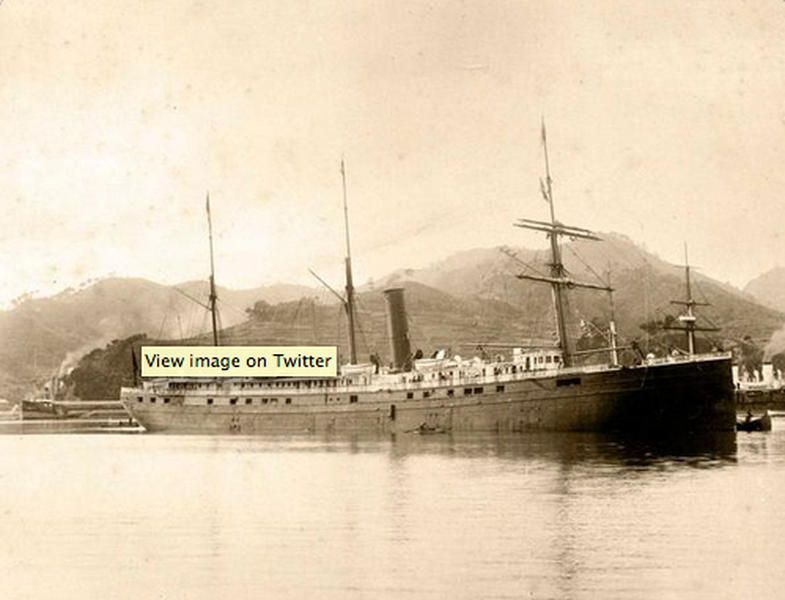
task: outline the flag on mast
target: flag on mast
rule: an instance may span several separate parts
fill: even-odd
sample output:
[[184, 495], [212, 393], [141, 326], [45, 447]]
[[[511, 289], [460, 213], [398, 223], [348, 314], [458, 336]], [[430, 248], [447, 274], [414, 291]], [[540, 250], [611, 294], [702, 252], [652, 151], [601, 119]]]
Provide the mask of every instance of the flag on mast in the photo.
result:
[[549, 204], [550, 200], [544, 181], [540, 177], [540, 182], [541, 192], [544, 199]]

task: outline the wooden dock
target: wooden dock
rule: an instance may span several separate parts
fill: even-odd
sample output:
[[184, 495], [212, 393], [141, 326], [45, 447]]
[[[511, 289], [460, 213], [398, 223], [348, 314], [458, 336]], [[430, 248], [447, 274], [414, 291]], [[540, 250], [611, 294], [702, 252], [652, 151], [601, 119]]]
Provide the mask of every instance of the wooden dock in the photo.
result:
[[121, 402], [115, 400], [95, 401], [26, 401], [18, 411], [8, 412], [0, 417], [0, 434], [55, 433], [137, 433], [144, 432], [144, 428], [137, 423], [127, 412]]

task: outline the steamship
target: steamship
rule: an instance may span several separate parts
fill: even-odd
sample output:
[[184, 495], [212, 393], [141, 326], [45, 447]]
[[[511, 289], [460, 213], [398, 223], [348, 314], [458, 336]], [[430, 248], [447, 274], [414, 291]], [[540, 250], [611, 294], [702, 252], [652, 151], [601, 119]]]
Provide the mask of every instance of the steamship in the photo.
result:
[[[539, 347], [521, 344], [506, 358], [463, 360], [440, 351], [431, 358], [413, 359], [410, 347], [403, 288], [386, 289], [387, 322], [393, 360], [391, 366], [358, 363], [355, 338], [355, 302], [352, 276], [345, 171], [341, 162], [346, 240], [346, 295], [339, 295], [346, 309], [350, 358], [334, 378], [164, 378], [144, 380], [139, 386], [121, 389], [121, 399], [130, 414], [148, 431], [221, 434], [328, 433], [365, 433], [388, 434], [429, 431], [468, 432], [585, 431], [734, 431], [735, 405], [730, 353], [695, 353], [695, 301], [691, 298], [687, 265], [686, 313], [680, 319], [687, 336], [688, 353], [666, 357], [640, 356], [634, 364], [621, 365], [613, 322], [605, 364], [584, 365], [568, 339], [565, 312], [568, 288], [583, 287], [612, 291], [610, 287], [575, 281], [567, 274], [561, 259], [560, 237], [599, 240], [592, 231], [563, 224], [556, 219], [543, 125], [546, 178], [541, 183], [542, 193], [550, 208], [550, 221], [520, 220], [516, 226], [545, 233], [550, 241], [550, 272], [548, 276], [518, 275], [551, 285], [558, 335], [557, 343]], [[212, 235], [210, 231], [211, 270], [209, 307], [213, 316], [213, 341], [217, 344], [215, 280], [212, 257]]]

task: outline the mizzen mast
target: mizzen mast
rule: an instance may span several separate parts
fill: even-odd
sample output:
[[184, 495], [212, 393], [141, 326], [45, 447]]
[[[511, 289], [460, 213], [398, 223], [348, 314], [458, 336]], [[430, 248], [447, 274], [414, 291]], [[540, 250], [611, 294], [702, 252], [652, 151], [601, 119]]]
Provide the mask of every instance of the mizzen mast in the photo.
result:
[[206, 197], [206, 207], [208, 226], [209, 245], [210, 255], [210, 276], [209, 283], [210, 287], [209, 294], [209, 309], [211, 313], [213, 341], [214, 347], [219, 345], [218, 337], [217, 316], [217, 296], [215, 282], [214, 258], [212, 226], [210, 207], [209, 191]]
[[686, 307], [686, 314], [680, 315], [677, 319], [684, 325], [680, 327], [668, 326], [664, 329], [684, 331], [686, 333], [688, 352], [691, 357], [695, 352], [695, 331], [701, 331], [708, 332], [719, 331], [719, 328], [696, 326], [697, 318], [694, 312], [694, 307], [699, 306], [709, 306], [709, 303], [695, 301], [692, 296], [691, 276], [687, 245], [686, 242], [684, 246], [685, 260], [685, 287], [686, 295], [685, 300], [671, 300], [672, 304], [682, 305]]
[[573, 355], [567, 334], [566, 305], [566, 289], [577, 287], [601, 290], [609, 292], [614, 291], [608, 286], [579, 282], [570, 278], [563, 264], [559, 242], [559, 237], [566, 236], [572, 239], [578, 238], [599, 241], [599, 237], [588, 229], [563, 224], [556, 219], [549, 162], [545, 124], [543, 119], [541, 130], [541, 138], [543, 146], [546, 173], [545, 180], [540, 179], [541, 194], [549, 207], [550, 221], [540, 221], [529, 219], [520, 219], [513, 225], [527, 229], [545, 232], [550, 241], [551, 259], [549, 264], [550, 272], [548, 277], [520, 273], [517, 278], [549, 283], [551, 286], [557, 325], [558, 345], [561, 350], [564, 366], [571, 366]]

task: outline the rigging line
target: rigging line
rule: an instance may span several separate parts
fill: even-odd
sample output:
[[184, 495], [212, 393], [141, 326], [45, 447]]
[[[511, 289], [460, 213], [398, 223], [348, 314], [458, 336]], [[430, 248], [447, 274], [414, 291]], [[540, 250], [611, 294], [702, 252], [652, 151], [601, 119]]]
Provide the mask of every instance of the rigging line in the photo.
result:
[[[506, 246], [502, 246], [499, 250], [502, 254], [504, 254], [514, 261], [529, 269], [539, 276], [543, 277], [547, 276], [532, 265], [517, 256], [517, 253]], [[536, 260], [539, 254], [539, 250], [535, 254], [534, 259]]]
[[407, 314], [407, 319], [410, 325], [412, 325], [415, 327], [410, 327], [410, 331], [416, 329], [417, 333], [417, 337], [424, 338], [425, 342], [432, 348], [436, 346], [435, 345], [431, 336], [429, 336], [424, 328], [420, 327], [419, 323], [413, 318], [411, 314]]
[[584, 316], [585, 315], [576, 309], [576, 313], [580, 320], [584, 322], [584, 327], [588, 328], [593, 331], [597, 334], [601, 336], [605, 341], [610, 342], [609, 330], [604, 330], [598, 326], [592, 321]]
[[209, 305], [201, 301], [187, 293], [183, 290], [178, 287], [174, 286], [173, 288], [174, 290], [193, 302], [202, 307], [209, 309]]
[[[637, 268], [627, 256], [627, 254], [623, 252], [617, 252], [612, 256], [606, 247], [613, 244], [606, 239], [604, 245], [599, 245], [599, 249], [603, 254], [606, 260], [606, 263], [613, 262], [613, 260], [626, 264], [629, 268], [633, 270]], [[644, 263], [648, 263], [647, 259], [635, 245], [631, 243], [631, 245], [640, 258]]]
[[[701, 299], [708, 305], [708, 297], [697, 279], [693, 281], [693, 288], [697, 290], [699, 294]], [[701, 314], [700, 318], [707, 322], [713, 327], [718, 327], [718, 325], [710, 318], [706, 314]]]
[[365, 349], [369, 352], [374, 352], [377, 350], [369, 344], [363, 328], [361, 319], [359, 317], [361, 311], [367, 315], [369, 313], [362, 304], [359, 296], [355, 297], [356, 306], [357, 310], [355, 316], [355, 321], [360, 333], [360, 336]]
[[[342, 321], [343, 315], [345, 314], [345, 310], [344, 306], [339, 304], [338, 307], [338, 319], [336, 319], [336, 326], [337, 326], [335, 338], [336, 341], [341, 339], [341, 335], [340, 332], [343, 326]], [[340, 343], [337, 344], [340, 346]]]
[[609, 285], [587, 262], [569, 245], [564, 246], [569, 250], [571, 254], [577, 258], [603, 285]]
[[193, 337], [201, 337], [204, 333], [205, 327], [205, 323], [207, 316], [207, 312], [202, 312], [202, 319], [199, 327], [199, 331], [195, 332]]
[[203, 320], [205, 315], [204, 311], [198, 311], [194, 306], [194, 309], [190, 311], [186, 331], [188, 338], [192, 338], [196, 336], [200, 330], [199, 327], [202, 326], [198, 323], [200, 316]]
[[167, 315], [166, 312], [163, 316], [159, 330], [158, 335], [158, 339], [161, 339], [163, 335], [163, 329], [167, 319]]
[[290, 320], [289, 324], [293, 326], [298, 324], [297, 323], [297, 319], [299, 315], [302, 304], [303, 298], [300, 298], [298, 301], [293, 314]]
[[241, 309], [236, 306], [231, 304], [227, 302], [221, 298], [217, 298], [217, 301], [222, 307], [231, 309], [237, 313], [243, 315], [247, 314], [244, 309]]
[[313, 298], [310, 304], [311, 320], [311, 324], [313, 336], [314, 343], [318, 343], [321, 337], [318, 333], [316, 315], [316, 302]]
[[219, 344], [221, 343], [221, 336], [224, 332], [223, 330], [223, 326], [221, 314], [219, 311], [216, 311], [216, 315], [218, 336]]

